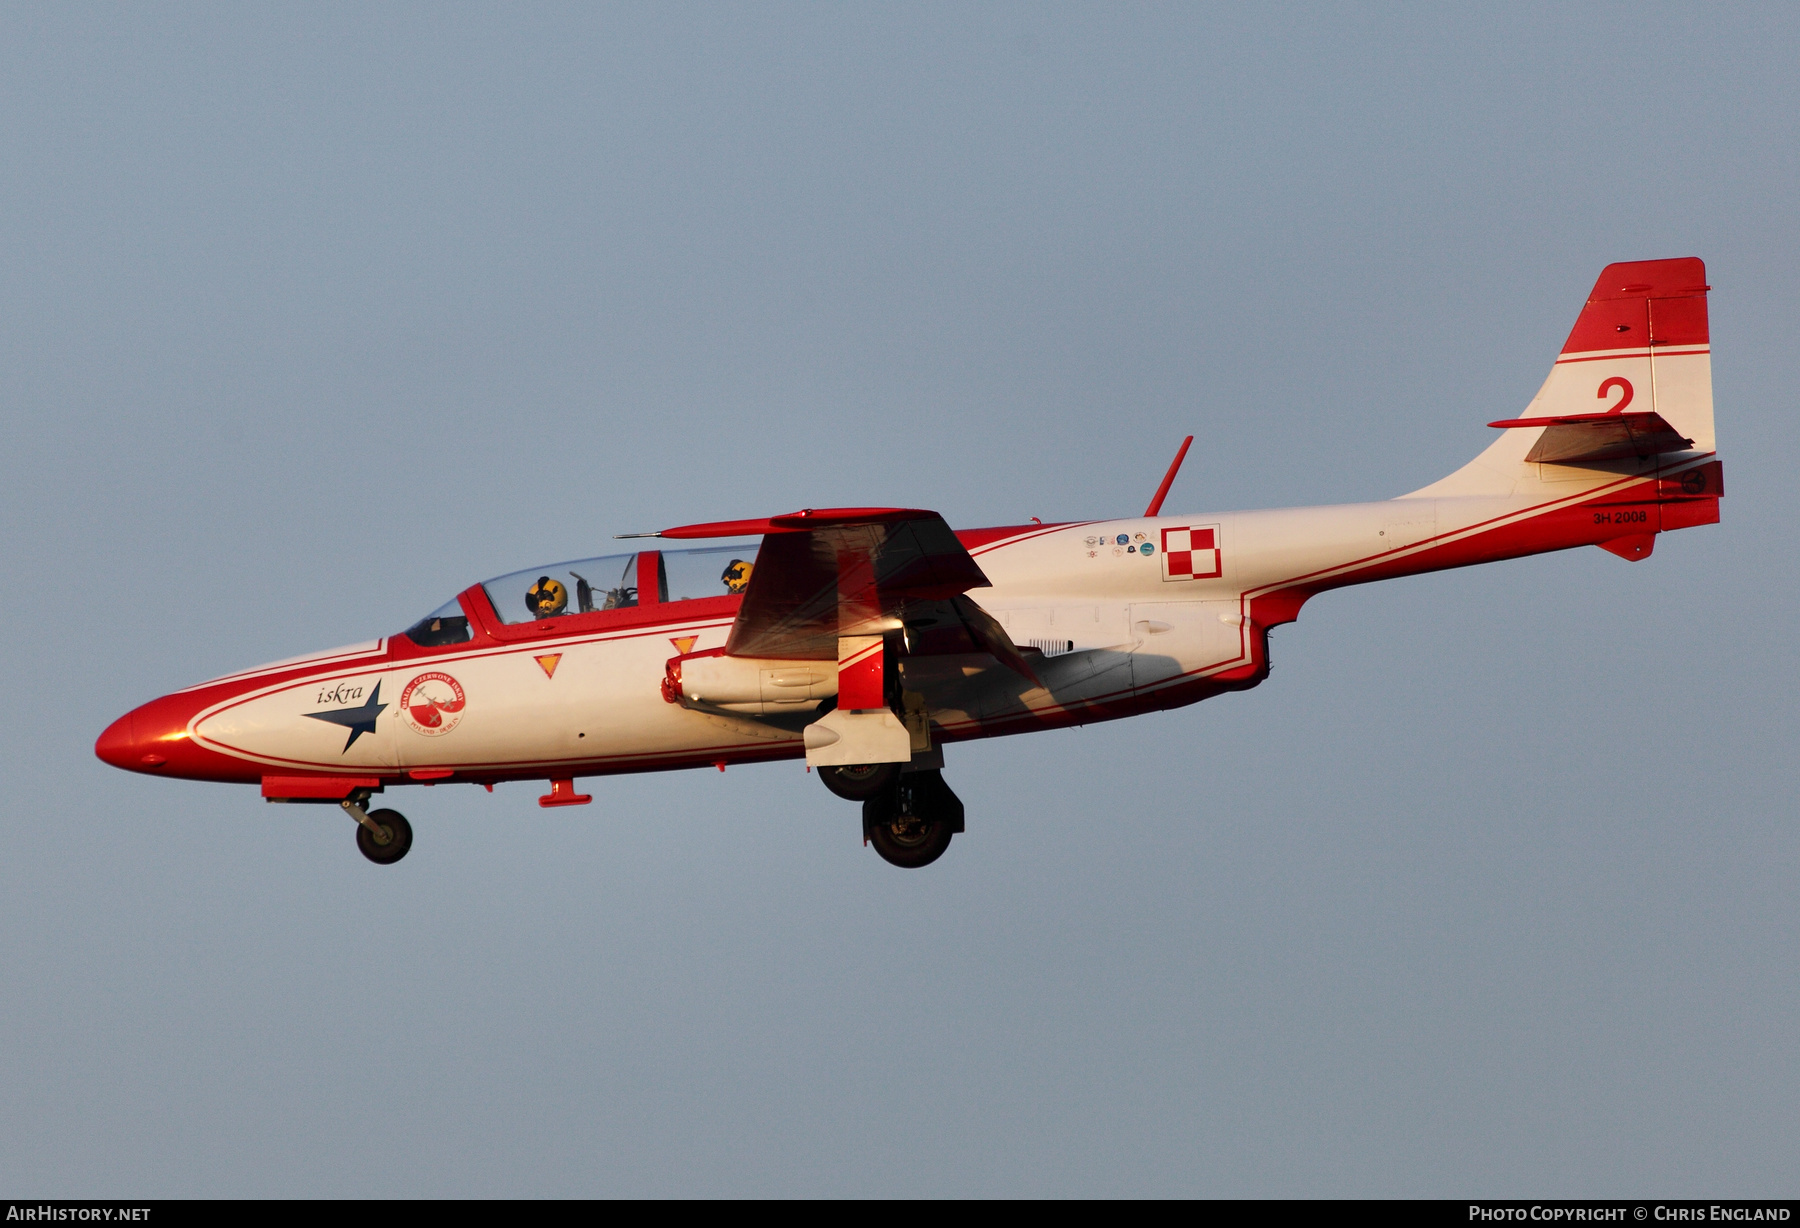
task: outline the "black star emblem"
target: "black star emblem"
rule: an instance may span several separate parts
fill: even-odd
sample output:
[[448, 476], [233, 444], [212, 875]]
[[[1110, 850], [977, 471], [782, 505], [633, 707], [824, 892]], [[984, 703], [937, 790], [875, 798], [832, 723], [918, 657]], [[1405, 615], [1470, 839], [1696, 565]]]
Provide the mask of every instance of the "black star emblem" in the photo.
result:
[[345, 753], [363, 733], [374, 734], [377, 717], [389, 706], [379, 702], [380, 684], [378, 680], [368, 701], [359, 707], [334, 709], [302, 715], [348, 728], [349, 732], [344, 748]]

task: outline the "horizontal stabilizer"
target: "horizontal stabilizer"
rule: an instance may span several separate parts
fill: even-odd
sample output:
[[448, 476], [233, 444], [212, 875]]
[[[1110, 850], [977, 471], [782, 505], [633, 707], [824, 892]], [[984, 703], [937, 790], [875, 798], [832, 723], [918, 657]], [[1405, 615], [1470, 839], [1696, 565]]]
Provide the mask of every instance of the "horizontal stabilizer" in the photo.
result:
[[1503, 429], [1543, 427], [1543, 432], [1524, 459], [1529, 463], [1551, 463], [1572, 464], [1644, 457], [1686, 450], [1693, 446], [1693, 440], [1681, 436], [1672, 425], [1655, 412], [1622, 413], [1614, 412], [1498, 420], [1488, 425]]

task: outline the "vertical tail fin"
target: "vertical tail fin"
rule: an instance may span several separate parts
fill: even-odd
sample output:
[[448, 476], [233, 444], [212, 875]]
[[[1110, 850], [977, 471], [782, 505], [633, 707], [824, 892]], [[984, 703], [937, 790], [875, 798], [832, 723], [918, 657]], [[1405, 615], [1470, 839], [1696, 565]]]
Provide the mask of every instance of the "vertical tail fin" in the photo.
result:
[[[1705, 267], [1698, 257], [1611, 264], [1602, 272], [1540, 390], [1522, 417], [1496, 424], [1511, 427], [1495, 443], [1461, 470], [1415, 493], [1418, 497], [1512, 493], [1521, 481], [1536, 481], [1533, 447], [1551, 431], [1568, 430], [1545, 421], [1615, 415], [1657, 415], [1677, 436], [1653, 447], [1657, 453], [1684, 446], [1702, 454], [1715, 451]], [[1632, 431], [1620, 420], [1620, 433], [1628, 439]]]
[[1702, 260], [1690, 257], [1610, 265], [1603, 271], [1545, 383], [1525, 416], [1540, 417], [1622, 412], [1628, 402], [1633, 410], [1655, 412], [1704, 453], [1715, 449], [1705, 271]]

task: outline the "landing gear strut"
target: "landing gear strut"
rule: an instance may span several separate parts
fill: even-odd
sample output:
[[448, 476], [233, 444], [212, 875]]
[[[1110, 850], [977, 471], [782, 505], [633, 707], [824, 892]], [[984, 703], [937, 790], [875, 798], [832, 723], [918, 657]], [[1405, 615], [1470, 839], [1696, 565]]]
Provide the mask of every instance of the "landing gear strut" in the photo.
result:
[[864, 837], [888, 863], [904, 868], [918, 868], [932, 863], [946, 851], [954, 834], [964, 831], [964, 807], [936, 770], [904, 773], [882, 791], [864, 801]]
[[403, 858], [411, 848], [413, 834], [409, 823], [400, 812], [390, 809], [380, 809], [371, 813], [364, 810], [365, 797], [351, 797], [339, 804], [358, 824], [356, 838], [359, 851], [372, 862], [383, 865], [393, 864]]

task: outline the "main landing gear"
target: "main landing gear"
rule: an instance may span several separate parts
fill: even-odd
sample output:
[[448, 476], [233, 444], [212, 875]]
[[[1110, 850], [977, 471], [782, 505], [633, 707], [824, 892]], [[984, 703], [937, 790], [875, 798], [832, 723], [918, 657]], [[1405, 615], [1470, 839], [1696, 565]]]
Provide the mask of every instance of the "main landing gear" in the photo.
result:
[[414, 837], [410, 824], [400, 812], [390, 809], [379, 809], [371, 813], [363, 809], [368, 799], [366, 795], [347, 799], [339, 804], [358, 824], [356, 839], [359, 851], [372, 862], [382, 865], [392, 864], [402, 859], [410, 849]]
[[841, 798], [852, 801], [863, 801], [888, 790], [899, 776], [901, 764], [896, 763], [879, 763], [866, 765], [821, 767], [818, 772], [821, 781], [829, 791]]
[[873, 844], [879, 856], [894, 866], [918, 869], [938, 859], [947, 849], [954, 834], [964, 831], [964, 807], [937, 770], [897, 773], [885, 788], [863, 801], [864, 842]]
[[954, 834], [964, 832], [964, 809], [961, 801], [944, 781], [940, 770], [904, 771], [901, 763], [883, 763], [866, 765], [821, 767], [817, 772], [823, 784], [836, 796], [863, 804], [864, 844], [873, 844], [879, 856], [891, 864], [905, 868], [918, 868], [932, 863], [946, 851]]

